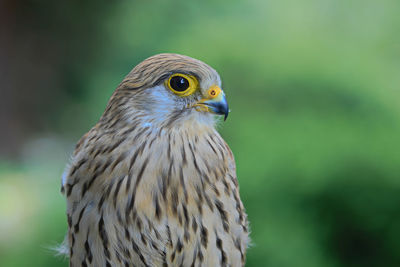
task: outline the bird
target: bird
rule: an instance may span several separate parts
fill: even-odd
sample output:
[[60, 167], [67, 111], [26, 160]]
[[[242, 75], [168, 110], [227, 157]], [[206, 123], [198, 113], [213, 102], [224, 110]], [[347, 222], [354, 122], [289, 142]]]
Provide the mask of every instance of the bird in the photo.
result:
[[66, 198], [66, 214], [68, 226], [66, 241], [70, 266], [244, 266], [249, 242], [249, 224], [246, 212], [240, 197], [234, 157], [230, 148], [215, 128], [230, 112], [225, 92], [221, 89], [221, 80], [218, 72], [202, 61], [180, 54], [164, 53], [149, 57], [134, 67], [113, 92], [101, 118], [78, 142], [63, 175], [61, 191]]

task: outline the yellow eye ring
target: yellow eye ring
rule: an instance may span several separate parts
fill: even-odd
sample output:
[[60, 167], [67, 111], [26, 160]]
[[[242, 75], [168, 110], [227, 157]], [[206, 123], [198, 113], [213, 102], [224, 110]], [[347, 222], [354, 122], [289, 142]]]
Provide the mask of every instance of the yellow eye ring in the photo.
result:
[[195, 76], [180, 73], [176, 73], [172, 75], [165, 81], [167, 87], [174, 93], [178, 95], [183, 97], [188, 96], [194, 93], [198, 87], [198, 82]]

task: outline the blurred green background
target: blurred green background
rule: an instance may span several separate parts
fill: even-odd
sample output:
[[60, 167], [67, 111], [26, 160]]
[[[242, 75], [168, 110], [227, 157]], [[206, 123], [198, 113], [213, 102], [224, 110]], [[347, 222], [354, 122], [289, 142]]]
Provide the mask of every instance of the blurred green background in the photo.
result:
[[174, 52], [188, 55], [204, 61], [219, 70], [232, 112], [219, 129], [235, 153], [242, 199], [247, 210], [251, 224], [253, 245], [248, 251], [247, 266], [305, 267], [338, 266], [400, 266], [400, 18], [400, 2], [396, 0], [372, 1], [300, 0], [134, 1], [98, 1], [3, 0], [0, 4], [0, 112], [0, 266], [67, 266], [67, 262], [49, 249], [62, 241], [67, 228], [64, 199], [59, 192], [61, 175], [75, 143], [100, 117], [110, 96], [123, 77], [141, 60], [159, 52]]

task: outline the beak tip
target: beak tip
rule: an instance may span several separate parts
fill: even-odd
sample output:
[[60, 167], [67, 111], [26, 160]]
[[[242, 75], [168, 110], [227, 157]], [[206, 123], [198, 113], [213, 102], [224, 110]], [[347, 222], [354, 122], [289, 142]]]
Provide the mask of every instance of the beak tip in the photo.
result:
[[225, 122], [228, 116], [230, 111], [228, 110], [229, 111], [224, 114], [224, 120]]

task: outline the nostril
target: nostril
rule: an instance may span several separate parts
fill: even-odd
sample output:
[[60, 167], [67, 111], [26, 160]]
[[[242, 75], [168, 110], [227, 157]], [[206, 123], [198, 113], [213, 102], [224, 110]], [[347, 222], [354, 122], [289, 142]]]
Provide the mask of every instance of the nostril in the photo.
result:
[[215, 85], [211, 87], [208, 91], [208, 97], [212, 99], [216, 97], [221, 93], [221, 89], [217, 86], [216, 87]]

